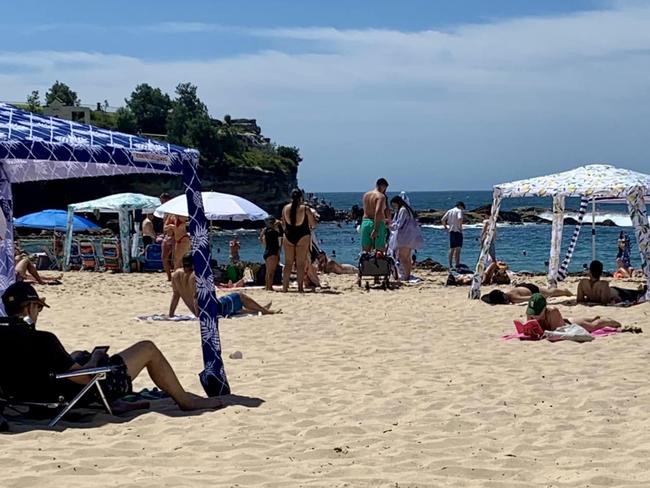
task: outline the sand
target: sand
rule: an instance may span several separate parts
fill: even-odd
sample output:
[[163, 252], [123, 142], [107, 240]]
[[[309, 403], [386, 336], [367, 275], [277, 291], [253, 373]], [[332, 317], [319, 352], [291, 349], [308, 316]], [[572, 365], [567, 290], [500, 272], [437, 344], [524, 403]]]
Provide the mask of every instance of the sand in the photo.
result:
[[[650, 487], [650, 423], [647, 412], [650, 401], [648, 304], [627, 308], [560, 306], [567, 315], [609, 315], [628, 325], [646, 326], [645, 335], [621, 334], [585, 344], [504, 342], [499, 337], [512, 331], [512, 319], [524, 314], [523, 306], [493, 307], [466, 299], [467, 288], [442, 288], [440, 276], [429, 277], [424, 284], [389, 292], [359, 290], [349, 277], [329, 278], [333, 292], [283, 295], [254, 290], [250, 294], [261, 302], [271, 299], [285, 314], [220, 321], [227, 374], [236, 396], [225, 410], [188, 415], [178, 411], [170, 400], [153, 401], [151, 410], [114, 418], [101, 412], [87, 421], [63, 421], [55, 432], [38, 425], [14, 425], [14, 432], [1, 437], [0, 487], [120, 486], [147, 487], [224, 486], [307, 487], [526, 487]], [[69, 350], [109, 344], [113, 353], [141, 339], [152, 339], [168, 357], [185, 386], [201, 392], [197, 374], [202, 368], [198, 323], [146, 323], [133, 320], [136, 315], [167, 312], [169, 289], [162, 275], [116, 275], [92, 273], [66, 273], [63, 286], [38, 287], [53, 307], [43, 313], [39, 328], [54, 331]], [[136, 389], [153, 386], [145, 373], [135, 381]], [[243, 359], [228, 359], [233, 351], [242, 351]]]

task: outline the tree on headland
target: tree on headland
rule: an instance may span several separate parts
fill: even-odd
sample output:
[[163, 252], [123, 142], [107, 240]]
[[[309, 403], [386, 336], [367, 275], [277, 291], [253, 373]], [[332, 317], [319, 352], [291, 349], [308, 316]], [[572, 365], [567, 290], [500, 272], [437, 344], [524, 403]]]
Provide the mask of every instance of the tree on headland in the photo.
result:
[[80, 100], [78, 97], [76, 92], [72, 91], [68, 85], [57, 80], [47, 92], [46, 91], [45, 100], [48, 105], [58, 99], [63, 105], [70, 106], [76, 106], [80, 105]]
[[292, 146], [291, 147], [285, 146], [277, 146], [277, 152], [279, 156], [289, 159], [297, 165], [303, 160], [299, 152], [299, 148]]
[[136, 118], [129, 108], [123, 107], [116, 110], [115, 116], [115, 120], [114, 129], [115, 129], [121, 132], [129, 133], [133, 134], [138, 132], [138, 124]]
[[125, 100], [126, 104], [132, 115], [140, 132], [151, 134], [166, 134], [167, 130], [166, 124], [169, 111], [172, 107], [172, 103], [168, 94], [162, 92], [160, 88], [154, 88], [145, 83], [137, 86], [131, 94], [130, 98]]
[[222, 160], [222, 152], [218, 132], [209, 115], [207, 107], [198, 97], [196, 86], [190, 83], [181, 83], [176, 88], [176, 98], [172, 101], [171, 110], [167, 119], [167, 134], [170, 142], [198, 149], [201, 154], [201, 162], [204, 167], [213, 167]]
[[40, 99], [40, 95], [38, 90], [33, 90], [30, 95], [28, 95], [26, 100], [27, 104], [28, 110], [32, 112], [36, 112], [40, 111], [41, 105]]

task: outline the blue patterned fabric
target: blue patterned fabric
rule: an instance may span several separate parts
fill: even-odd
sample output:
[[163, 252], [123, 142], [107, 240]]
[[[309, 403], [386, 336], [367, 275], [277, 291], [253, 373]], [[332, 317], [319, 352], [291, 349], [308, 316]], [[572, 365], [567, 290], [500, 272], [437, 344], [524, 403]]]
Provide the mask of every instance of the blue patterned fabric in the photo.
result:
[[230, 393], [221, 356], [221, 348], [218, 330], [217, 305], [212, 275], [207, 221], [204, 214], [201, 196], [201, 184], [197, 173], [199, 157], [198, 151], [140, 137], [98, 128], [88, 125], [40, 115], [21, 110], [8, 104], [0, 103], [0, 206], [7, 222], [7, 230], [0, 244], [0, 294], [14, 281], [13, 230], [12, 222], [13, 212], [11, 183], [84, 177], [150, 173], [182, 174], [188, 203], [197, 287], [204, 367], [199, 377], [207, 394], [213, 396]]

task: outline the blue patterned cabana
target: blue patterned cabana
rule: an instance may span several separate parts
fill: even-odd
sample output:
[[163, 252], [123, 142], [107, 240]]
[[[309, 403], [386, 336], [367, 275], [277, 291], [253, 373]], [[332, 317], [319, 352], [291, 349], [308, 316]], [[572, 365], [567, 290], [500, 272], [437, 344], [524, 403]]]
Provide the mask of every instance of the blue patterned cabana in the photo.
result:
[[199, 155], [197, 151], [157, 141], [27, 112], [0, 102], [0, 206], [7, 223], [7, 229], [0, 243], [0, 293], [15, 280], [12, 216], [13, 212], [11, 184], [32, 181], [148, 173], [182, 175], [188, 204], [196, 278], [204, 365], [200, 378], [206, 393], [211, 396], [223, 395], [230, 392], [222, 361], [217, 318], [217, 304], [211, 268], [207, 221], [203, 211], [200, 180], [197, 174]]

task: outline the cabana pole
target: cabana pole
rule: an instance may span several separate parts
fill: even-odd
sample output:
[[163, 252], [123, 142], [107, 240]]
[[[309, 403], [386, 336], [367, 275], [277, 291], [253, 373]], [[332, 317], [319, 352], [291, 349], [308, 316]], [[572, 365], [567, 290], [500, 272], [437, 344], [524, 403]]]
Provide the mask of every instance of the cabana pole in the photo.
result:
[[500, 207], [502, 199], [501, 192], [498, 188], [495, 188], [493, 194], [493, 200], [490, 217], [488, 225], [487, 234], [483, 242], [473, 278], [469, 294], [469, 298], [474, 299], [480, 299], [480, 292], [481, 282], [484, 272], [485, 266], [489, 252], [490, 245], [495, 237], [496, 226]]
[[592, 197], [592, 232], [591, 230], [592, 238], [592, 260], [593, 262], [596, 258], [596, 230], [595, 221], [596, 203], [595, 198]]
[[557, 286], [562, 238], [563, 225], [565, 209], [565, 195], [554, 195], [553, 200], [553, 210], [552, 231], [548, 275], [548, 283], [550, 288], [556, 288]]

